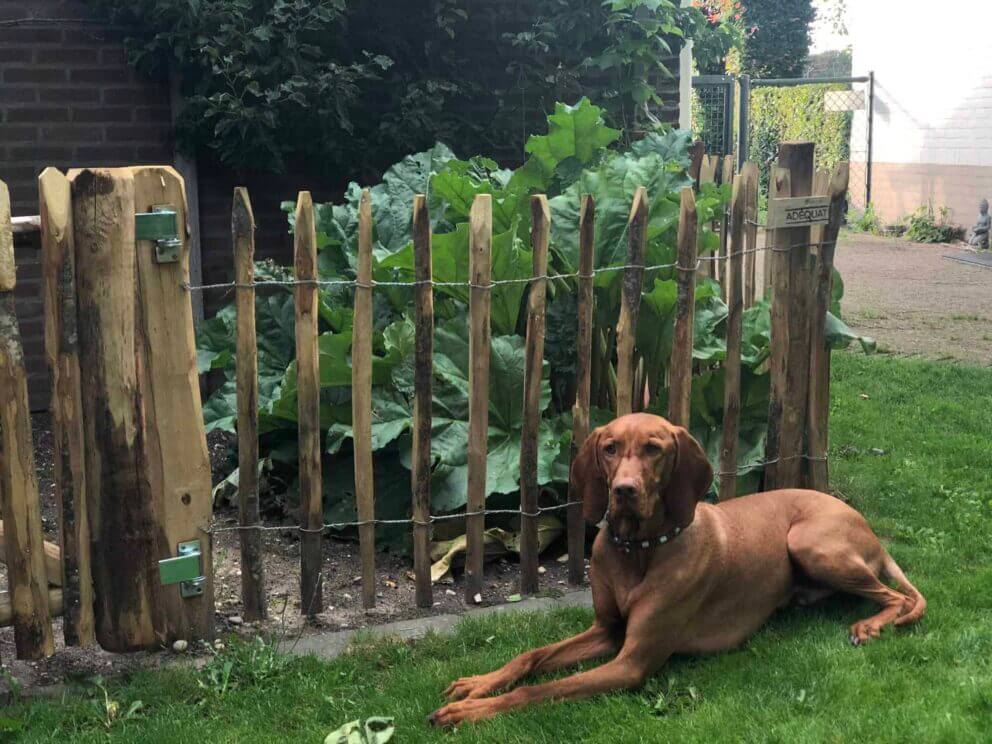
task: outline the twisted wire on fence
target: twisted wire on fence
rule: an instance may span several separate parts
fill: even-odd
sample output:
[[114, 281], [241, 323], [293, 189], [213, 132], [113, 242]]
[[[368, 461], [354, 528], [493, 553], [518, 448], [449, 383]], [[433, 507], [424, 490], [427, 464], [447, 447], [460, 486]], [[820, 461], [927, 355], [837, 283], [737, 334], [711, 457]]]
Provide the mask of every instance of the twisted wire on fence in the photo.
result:
[[[580, 506], [583, 502], [575, 500], [539, 508], [534, 512], [527, 512], [522, 509], [486, 509], [439, 515], [432, 515], [425, 521], [408, 518], [384, 519], [380, 518], [342, 522], [325, 523], [319, 528], [305, 528], [299, 525], [236, 525], [224, 527], [212, 527], [205, 531], [210, 534], [233, 532], [258, 531], [262, 532], [287, 531], [315, 534], [331, 530], [337, 530], [372, 525], [404, 525], [429, 526], [433, 523], [461, 519], [474, 516], [503, 515], [536, 518], [545, 513], [561, 510], [574, 506]], [[801, 454], [742, 464], [733, 472], [717, 472], [716, 476], [739, 475], [745, 474], [755, 469], [790, 460], [799, 459], [825, 462], [827, 457], [817, 457], [806, 454]]]
[[[332, 286], [365, 288], [384, 287], [401, 288], [428, 285], [439, 288], [458, 287], [477, 289], [490, 289], [500, 286], [518, 284], [528, 284], [539, 281], [592, 278], [597, 275], [634, 269], [649, 271], [672, 269], [680, 271], [697, 271], [706, 262], [725, 261], [732, 257], [768, 251], [775, 252], [787, 252], [799, 248], [810, 248], [833, 245], [836, 241], [820, 241], [791, 245], [786, 247], [764, 246], [736, 251], [726, 255], [711, 255], [698, 257], [694, 266], [682, 266], [675, 262], [649, 265], [627, 264], [596, 268], [588, 275], [577, 272], [492, 280], [487, 284], [475, 284], [469, 281], [413, 280], [409, 281], [373, 280], [367, 285], [355, 279], [304, 279], [268, 279], [247, 283], [229, 282], [195, 285], [183, 281], [180, 286], [187, 291], [201, 291], [263, 287], [313, 286], [324, 287]], [[758, 224], [748, 220], [750, 224]]]

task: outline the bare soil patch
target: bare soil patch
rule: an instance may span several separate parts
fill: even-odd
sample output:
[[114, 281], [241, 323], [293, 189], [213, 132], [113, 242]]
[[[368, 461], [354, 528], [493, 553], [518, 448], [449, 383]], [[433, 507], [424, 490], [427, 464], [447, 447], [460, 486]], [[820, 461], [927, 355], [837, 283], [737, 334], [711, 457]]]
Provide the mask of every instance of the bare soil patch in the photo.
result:
[[986, 366], [992, 365], [992, 270], [942, 258], [943, 254], [963, 249], [961, 245], [924, 245], [897, 239], [844, 232], [839, 242], [835, 262], [846, 286], [842, 306], [844, 319], [853, 329], [875, 338], [882, 352]]

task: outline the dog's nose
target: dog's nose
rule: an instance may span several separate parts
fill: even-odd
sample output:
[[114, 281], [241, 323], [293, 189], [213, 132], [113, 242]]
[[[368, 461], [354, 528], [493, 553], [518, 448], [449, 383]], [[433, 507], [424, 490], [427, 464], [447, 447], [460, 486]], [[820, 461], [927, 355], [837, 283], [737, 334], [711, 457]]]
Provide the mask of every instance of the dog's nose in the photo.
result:
[[612, 491], [615, 498], [619, 500], [625, 500], [634, 498], [637, 493], [637, 488], [633, 481], [625, 481], [615, 482], [612, 487]]

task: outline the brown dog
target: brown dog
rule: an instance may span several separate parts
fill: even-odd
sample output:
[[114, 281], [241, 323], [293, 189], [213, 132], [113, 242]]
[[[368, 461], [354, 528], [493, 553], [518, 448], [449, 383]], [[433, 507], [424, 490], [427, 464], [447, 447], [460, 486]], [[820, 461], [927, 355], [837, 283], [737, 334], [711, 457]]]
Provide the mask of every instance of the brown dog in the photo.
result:
[[[757, 630], [775, 610], [794, 598], [807, 603], [838, 590], [869, 598], [881, 606], [881, 611], [850, 626], [850, 639], [856, 646], [878, 636], [883, 625], [911, 623], [923, 615], [926, 604], [922, 595], [907, 579], [859, 513], [830, 495], [808, 490], [788, 489], [755, 494], [716, 505], [698, 503], [709, 487], [713, 473], [701, 447], [686, 431], [657, 416], [633, 413], [592, 432], [572, 465], [571, 478], [583, 494], [583, 514], [590, 523], [607, 518], [592, 547], [590, 576], [595, 614], [593, 626], [575, 637], [522, 654], [495, 672], [456, 680], [445, 692], [451, 702], [430, 715], [431, 724], [445, 726], [483, 719], [539, 701], [580, 698], [615, 689], [637, 688], [673, 654], [715, 652], [735, 647]], [[537, 685], [510, 689], [525, 676], [550, 671], [611, 653], [616, 658], [589, 671]], [[883, 583], [882, 576], [896, 583], [898, 591]]]

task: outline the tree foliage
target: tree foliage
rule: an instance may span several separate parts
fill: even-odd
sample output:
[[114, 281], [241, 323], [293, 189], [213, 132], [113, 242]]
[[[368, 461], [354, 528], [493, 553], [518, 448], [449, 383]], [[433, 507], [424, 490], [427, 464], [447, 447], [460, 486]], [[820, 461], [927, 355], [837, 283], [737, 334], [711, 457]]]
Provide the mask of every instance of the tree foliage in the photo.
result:
[[126, 41], [132, 63], [150, 74], [164, 75], [170, 68], [181, 75], [186, 106], [178, 127], [179, 144], [190, 150], [208, 149], [232, 167], [280, 171], [301, 166], [314, 176], [361, 173], [370, 178], [410, 152], [426, 150], [436, 141], [452, 142], [467, 152], [489, 152], [500, 157], [517, 150], [499, 150], [539, 125], [556, 100], [574, 100], [589, 94], [603, 103], [608, 121], [623, 129], [632, 127], [660, 102], [658, 90], [672, 74], [665, 61], [675, 58], [686, 34], [697, 37], [701, 54], [721, 45], [722, 24], [709, 22], [697, 8], [682, 8], [671, 0], [550, 0], [511, 4], [500, 0], [384, 0], [350, 3], [340, 0], [89, 0], [101, 13], [128, 29]]
[[816, 16], [811, 0], [743, 0], [743, 22], [746, 36], [742, 56], [742, 72], [761, 78], [801, 77], [806, 66], [810, 44], [810, 25]]

